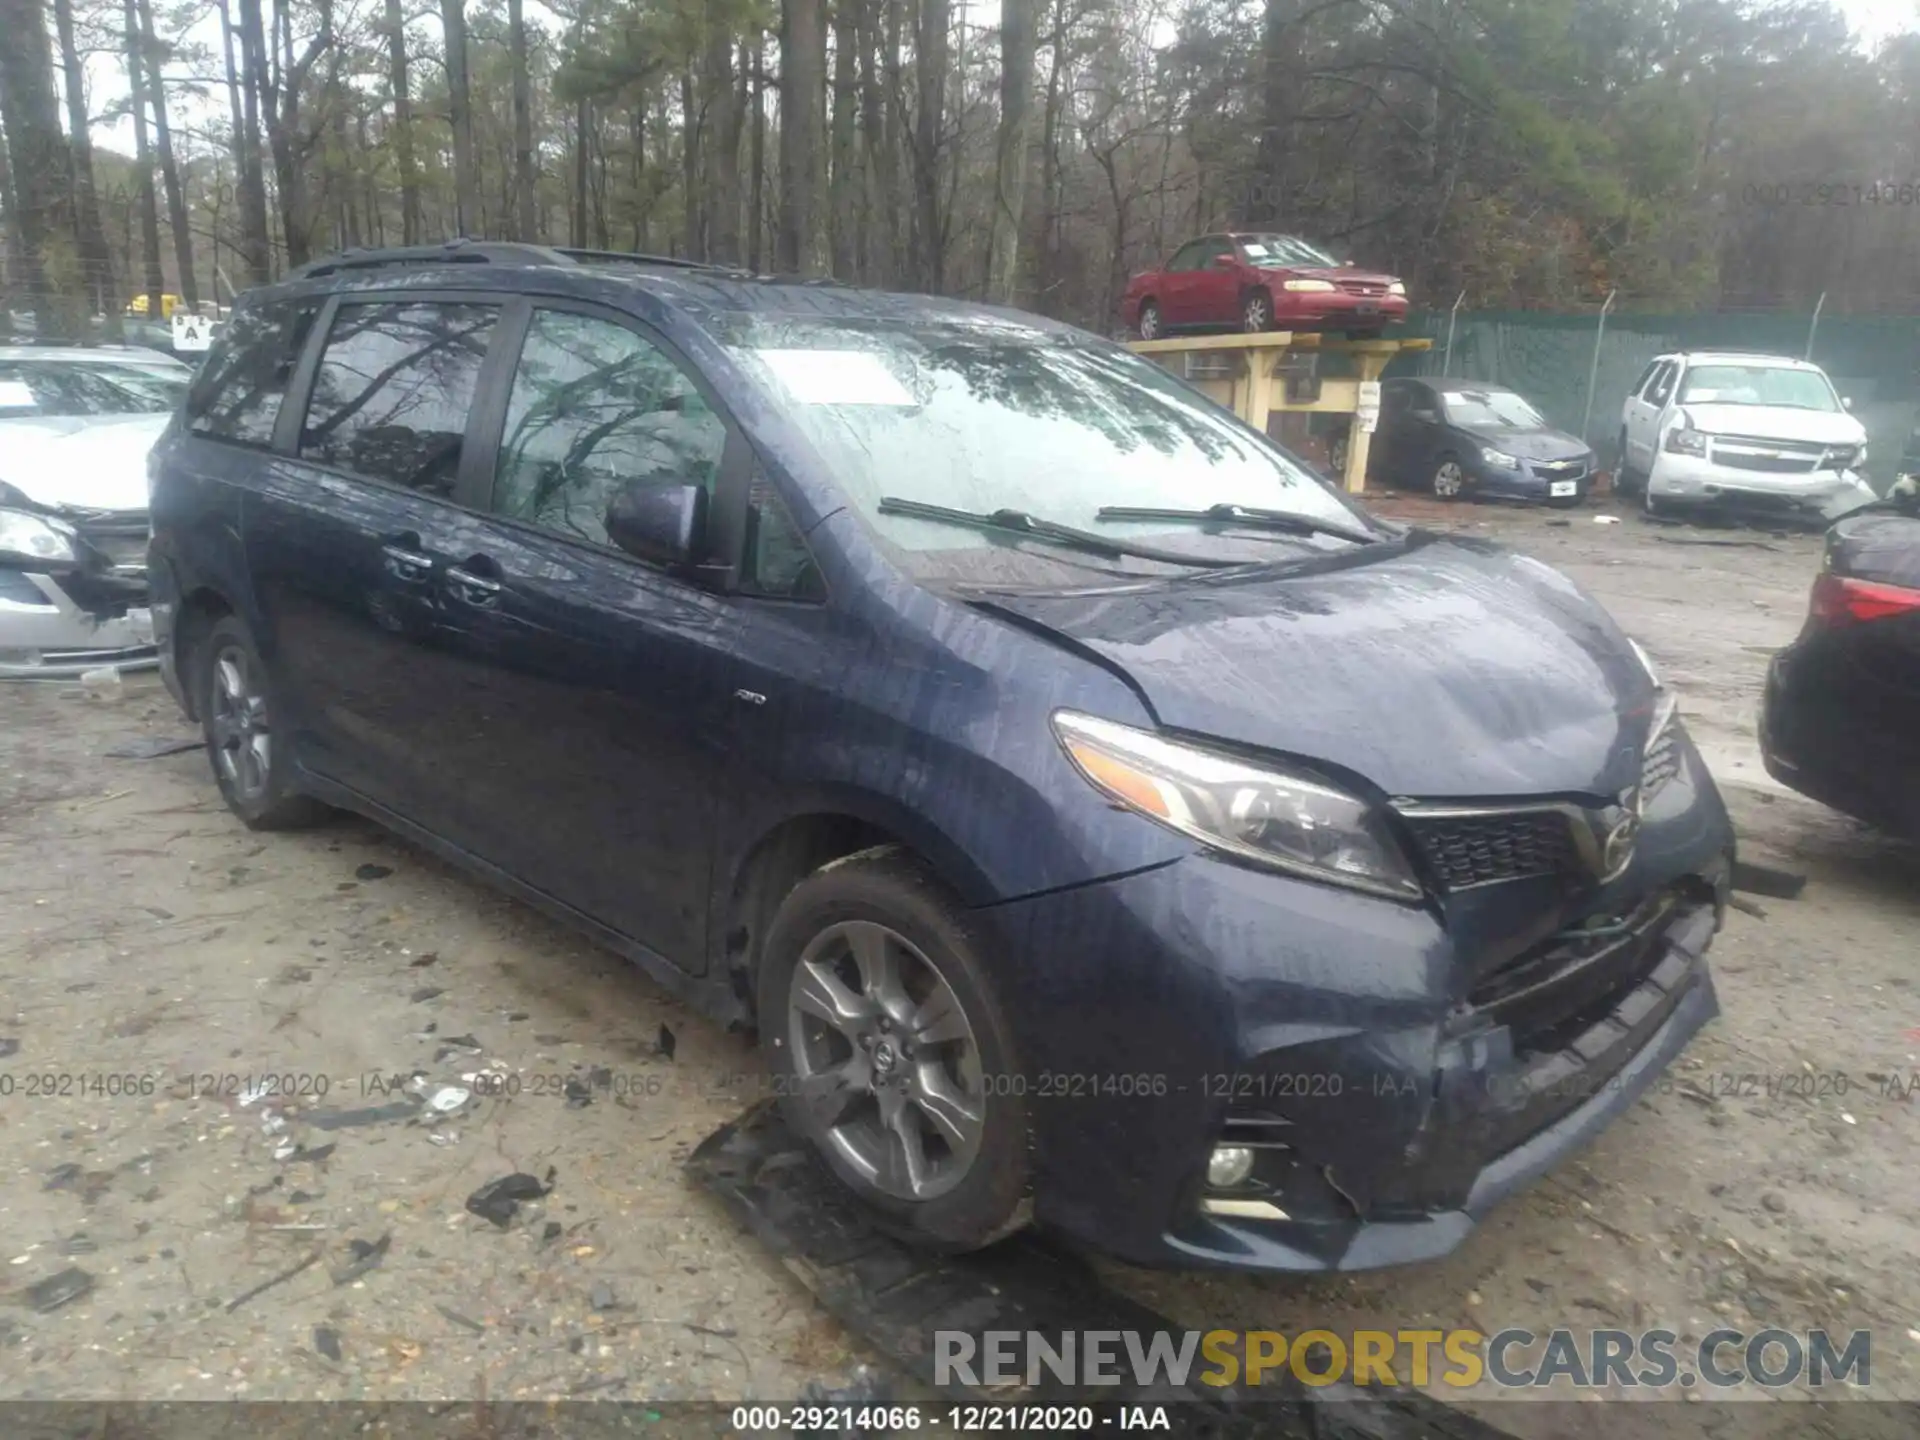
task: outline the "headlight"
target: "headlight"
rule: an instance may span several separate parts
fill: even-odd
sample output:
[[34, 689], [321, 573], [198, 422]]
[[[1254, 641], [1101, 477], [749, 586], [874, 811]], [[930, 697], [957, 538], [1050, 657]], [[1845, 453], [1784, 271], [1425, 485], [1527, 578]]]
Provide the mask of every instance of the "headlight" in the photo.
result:
[[1395, 281], [1389, 284], [1387, 288], [1387, 294], [1391, 296], [1405, 296], [1406, 292], [1406, 288], [1403, 282]]
[[1708, 452], [1708, 437], [1706, 433], [1693, 428], [1690, 418], [1682, 411], [1678, 424], [1667, 433], [1665, 445], [1668, 451], [1704, 459]]
[[1422, 889], [1382, 817], [1370, 804], [1320, 780], [1162, 738], [1154, 733], [1068, 711], [1052, 716], [1056, 736], [1085, 779], [1116, 802], [1214, 848], [1273, 869], [1405, 900], [1419, 897]]
[[1303, 293], [1331, 293], [1337, 288], [1333, 283], [1316, 279], [1292, 279], [1283, 282], [1283, 289], [1290, 292]]
[[1480, 453], [1483, 462], [1496, 468], [1507, 469], [1517, 469], [1520, 463], [1515, 456], [1489, 447], [1483, 447]]
[[37, 560], [59, 563], [74, 563], [78, 558], [75, 533], [61, 521], [19, 510], [0, 508], [0, 553], [28, 561]]

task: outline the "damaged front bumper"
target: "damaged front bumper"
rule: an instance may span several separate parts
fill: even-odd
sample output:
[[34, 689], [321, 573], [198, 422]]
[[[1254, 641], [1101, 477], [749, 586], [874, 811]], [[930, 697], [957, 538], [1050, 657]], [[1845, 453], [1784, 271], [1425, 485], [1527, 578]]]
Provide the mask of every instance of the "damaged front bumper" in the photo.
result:
[[1648, 493], [1656, 502], [1719, 507], [1830, 523], [1879, 498], [1866, 476], [1855, 470], [1824, 470], [1787, 474], [1771, 474], [1732, 467], [1664, 451], [1648, 483]]
[[69, 679], [99, 667], [142, 668], [157, 664], [151, 616], [142, 586], [100, 585], [94, 590], [69, 579], [0, 567], [0, 678]]
[[[1521, 881], [1510, 897], [1482, 889], [1482, 934], [1510, 919], [1511, 952], [1496, 965], [1477, 955], [1448, 916], [1236, 866], [1203, 854], [1117, 880], [990, 908], [1008, 956], [1036, 1161], [1035, 1214], [1039, 1223], [1136, 1264], [1288, 1272], [1364, 1269], [1434, 1258], [1452, 1251], [1493, 1206], [1563, 1160], [1634, 1103], [1719, 1008], [1704, 955], [1723, 914], [1731, 878], [1732, 833], [1717, 793], [1689, 742], [1676, 779], [1647, 814], [1637, 859], [1620, 879], [1572, 899], [1536, 934]], [[1101, 993], [1130, 998], [1076, 1024], [1042, 1023], [1091, 989], [1097, 967]], [[1252, 1173], [1225, 1186], [1208, 1179], [1216, 1147], [1252, 1152]]]

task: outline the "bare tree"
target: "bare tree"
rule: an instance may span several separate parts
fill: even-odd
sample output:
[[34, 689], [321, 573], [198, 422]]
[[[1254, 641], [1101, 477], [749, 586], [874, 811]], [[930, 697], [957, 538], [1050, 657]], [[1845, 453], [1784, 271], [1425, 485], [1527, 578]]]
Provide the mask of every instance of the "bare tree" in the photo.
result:
[[414, 146], [414, 132], [404, 17], [400, 0], [385, 0], [384, 14], [388, 45], [388, 76], [394, 108], [392, 130], [396, 162], [401, 190], [403, 244], [419, 244], [423, 234], [421, 210], [420, 182]]
[[153, 111], [155, 153], [161, 170], [181, 295], [190, 310], [198, 310], [198, 300], [192, 241], [180, 174], [175, 158], [162, 69], [163, 55], [153, 28], [151, 0], [136, 0], [140, 38]]
[[19, 288], [34, 311], [40, 334], [77, 335], [84, 325], [81, 302], [83, 290], [74, 240], [74, 217], [68, 178], [68, 150], [61, 131], [44, 13], [39, 0], [0, 0], [0, 124], [4, 126], [11, 162], [10, 223], [18, 232]]
[[93, 160], [84, 70], [76, 42], [71, 0], [54, 0], [54, 11], [64, 82], [71, 161], [71, 180], [78, 227], [79, 250], [86, 285], [94, 308], [111, 319], [119, 317], [113, 271], [99, 204]]
[[452, 131], [455, 179], [455, 230], [462, 235], [476, 235], [482, 232], [480, 193], [473, 134], [465, 0], [440, 0], [445, 39], [449, 100], [449, 121]]
[[149, 92], [145, 79], [144, 50], [135, 0], [124, 0], [125, 37], [130, 106], [135, 129], [138, 198], [142, 237], [143, 274], [149, 319], [160, 320], [165, 287], [152, 156], [146, 113]]
[[522, 0], [508, 0], [512, 88], [515, 216], [516, 239], [531, 242], [540, 238], [536, 215], [536, 192], [531, 117], [532, 107], [529, 50]]
[[826, 31], [822, 0], [783, 0], [780, 39], [781, 61], [780, 84], [779, 171], [781, 197], [777, 257], [780, 267], [795, 274], [818, 275], [823, 269], [820, 204], [822, 181]]
[[250, 280], [263, 283], [271, 277], [272, 249], [260, 146], [260, 127], [257, 95], [252, 85], [242, 86], [234, 52], [238, 37], [227, 0], [219, 0], [226, 84], [228, 89], [233, 152], [237, 179], [238, 203], [241, 216], [241, 238], [238, 249]]
[[921, 288], [938, 293], [944, 287], [948, 214], [941, 187], [950, 19], [948, 0], [919, 0], [915, 54], [917, 108], [912, 152], [915, 201], [916, 279]]
[[988, 298], [1005, 305], [1014, 303], [1019, 275], [1035, 57], [1035, 0], [1003, 0], [1001, 11], [1001, 109], [995, 165], [994, 204], [990, 224]]

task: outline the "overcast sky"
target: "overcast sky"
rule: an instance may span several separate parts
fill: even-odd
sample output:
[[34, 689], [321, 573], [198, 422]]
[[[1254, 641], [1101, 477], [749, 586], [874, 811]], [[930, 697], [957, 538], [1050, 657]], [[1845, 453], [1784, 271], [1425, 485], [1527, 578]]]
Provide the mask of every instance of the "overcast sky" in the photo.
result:
[[[1862, 48], [1871, 49], [1895, 34], [1920, 28], [1920, 0], [1830, 0], [1844, 13]], [[126, 95], [124, 72], [116, 57], [94, 56], [88, 66], [91, 111], [98, 114]], [[226, 113], [225, 96], [216, 91], [205, 106], [197, 106], [183, 97], [175, 99], [176, 124], [191, 127]], [[189, 39], [208, 50], [217, 75], [221, 61], [221, 34], [217, 9], [210, 7], [204, 19], [188, 32]], [[94, 126], [94, 143], [131, 155], [134, 149], [132, 119], [123, 117], [116, 124]], [[976, 24], [992, 25], [996, 20], [999, 0], [972, 0], [967, 13]], [[528, 6], [530, 23], [558, 31], [561, 22], [537, 0]], [[179, 76], [179, 66], [168, 69], [170, 80]]]

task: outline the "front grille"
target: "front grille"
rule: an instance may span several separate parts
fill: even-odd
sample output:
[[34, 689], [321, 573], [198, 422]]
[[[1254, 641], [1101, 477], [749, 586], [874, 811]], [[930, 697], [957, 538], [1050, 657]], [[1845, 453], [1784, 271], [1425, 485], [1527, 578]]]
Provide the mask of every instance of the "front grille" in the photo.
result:
[[1372, 297], [1384, 296], [1388, 291], [1384, 283], [1348, 280], [1338, 282], [1341, 289], [1347, 293]]
[[1567, 461], [1538, 461], [1530, 462], [1532, 469], [1537, 473], [1559, 478], [1581, 478], [1587, 473], [1587, 462], [1583, 460], [1571, 460]]
[[1578, 858], [1566, 813], [1544, 810], [1465, 816], [1409, 817], [1426, 859], [1448, 890], [1560, 873], [1573, 868]]
[[1827, 457], [1829, 447], [1817, 444], [1738, 437], [1716, 437], [1711, 444], [1711, 458], [1714, 464], [1761, 473], [1798, 474], [1812, 473]]
[[1642, 786], [1643, 800], [1650, 800], [1679, 774], [1681, 763], [1681, 752], [1679, 742], [1680, 726], [1678, 720], [1674, 720], [1661, 730], [1648, 746], [1643, 759]]

